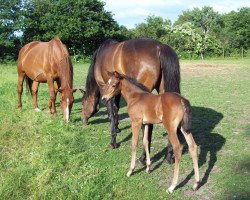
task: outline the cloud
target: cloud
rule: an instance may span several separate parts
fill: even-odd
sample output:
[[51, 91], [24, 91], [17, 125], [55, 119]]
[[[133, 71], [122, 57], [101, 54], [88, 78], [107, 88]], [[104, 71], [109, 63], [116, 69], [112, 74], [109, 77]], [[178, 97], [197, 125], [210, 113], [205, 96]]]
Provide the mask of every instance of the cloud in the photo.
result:
[[210, 6], [214, 8], [214, 10], [220, 13], [224, 13], [232, 11], [242, 7], [250, 7], [250, 1], [244, 0], [237, 0], [239, 1], [231, 0], [219, 0], [221, 1], [215, 0], [189, 0], [187, 4], [187, 0], [104, 0], [105, 4], [106, 2], [105, 8], [107, 11], [111, 11], [114, 15], [114, 19], [121, 25], [125, 25], [129, 28], [133, 28], [137, 24], [145, 21], [146, 17], [150, 15], [154, 15], [163, 17], [165, 19], [169, 19], [174, 22], [182, 12], [188, 9], [191, 9], [195, 7], [201, 8], [205, 6]]

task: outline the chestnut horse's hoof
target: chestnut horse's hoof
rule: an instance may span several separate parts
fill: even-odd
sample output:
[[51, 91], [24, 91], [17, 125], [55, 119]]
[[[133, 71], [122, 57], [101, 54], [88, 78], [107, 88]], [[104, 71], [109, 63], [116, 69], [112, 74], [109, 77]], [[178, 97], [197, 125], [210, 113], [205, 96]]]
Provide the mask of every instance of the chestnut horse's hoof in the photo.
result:
[[58, 117], [57, 113], [53, 113], [53, 117], [56, 118]]

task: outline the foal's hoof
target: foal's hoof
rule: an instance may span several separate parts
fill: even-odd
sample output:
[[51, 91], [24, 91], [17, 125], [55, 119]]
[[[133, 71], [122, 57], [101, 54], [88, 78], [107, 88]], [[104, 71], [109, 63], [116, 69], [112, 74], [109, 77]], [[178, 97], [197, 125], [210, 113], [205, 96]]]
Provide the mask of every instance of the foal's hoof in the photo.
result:
[[111, 149], [115, 149], [119, 147], [119, 145], [117, 143], [113, 144], [111, 142], [110, 147]]
[[167, 189], [167, 191], [166, 192], [170, 194], [173, 193], [174, 190], [176, 186], [172, 185]]
[[42, 111], [38, 108], [33, 109], [37, 112], [41, 112]]
[[130, 177], [132, 173], [132, 171], [130, 169], [127, 174], [126, 173], [127, 177]]
[[196, 191], [199, 189], [199, 184], [201, 183], [198, 182], [194, 184], [192, 188], [195, 192]]

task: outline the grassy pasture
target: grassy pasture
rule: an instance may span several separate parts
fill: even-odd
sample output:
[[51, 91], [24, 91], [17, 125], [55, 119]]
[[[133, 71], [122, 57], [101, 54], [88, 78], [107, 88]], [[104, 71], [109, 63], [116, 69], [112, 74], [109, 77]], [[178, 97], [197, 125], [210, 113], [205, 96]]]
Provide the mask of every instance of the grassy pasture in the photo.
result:
[[[192, 162], [189, 154], [185, 150], [182, 158], [178, 188], [170, 195], [165, 192], [171, 181], [173, 173], [173, 165], [166, 164], [163, 160], [166, 149], [167, 139], [165, 131], [161, 125], [155, 126], [153, 135], [151, 157], [153, 162], [151, 174], [147, 174], [144, 167], [138, 163], [134, 174], [128, 179], [126, 175], [130, 162], [130, 155], [131, 135], [130, 122], [126, 114], [126, 107], [123, 102], [120, 112], [121, 117], [120, 126], [122, 132], [116, 137], [121, 147], [112, 151], [108, 146], [110, 141], [109, 126], [106, 111], [104, 107], [89, 121], [89, 125], [83, 125], [80, 120], [80, 113], [82, 108], [80, 91], [75, 93], [75, 102], [71, 116], [71, 122], [67, 124], [63, 123], [58, 97], [57, 105], [59, 116], [56, 120], [45, 112], [49, 97], [46, 83], [39, 86], [38, 104], [42, 112], [33, 112], [31, 98], [24, 90], [22, 111], [17, 111], [17, 94], [16, 90], [17, 76], [15, 65], [0, 65], [0, 183], [0, 199], [250, 199], [250, 155], [249, 151], [250, 111], [250, 59], [238, 60], [181, 61], [182, 80], [181, 84], [182, 94], [191, 101], [193, 109], [193, 133], [199, 147], [199, 163], [202, 186], [196, 193], [191, 190], [193, 182]], [[74, 85], [78, 87], [84, 85], [89, 64], [74, 64]], [[142, 146], [140, 141], [137, 157], [141, 154]]]

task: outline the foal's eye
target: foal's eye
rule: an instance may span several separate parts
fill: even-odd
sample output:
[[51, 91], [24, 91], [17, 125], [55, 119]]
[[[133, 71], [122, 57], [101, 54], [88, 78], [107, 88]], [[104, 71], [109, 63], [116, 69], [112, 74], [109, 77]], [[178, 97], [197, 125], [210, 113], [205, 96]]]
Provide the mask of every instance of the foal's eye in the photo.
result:
[[115, 88], [116, 86], [116, 84], [113, 84], [112, 87]]

